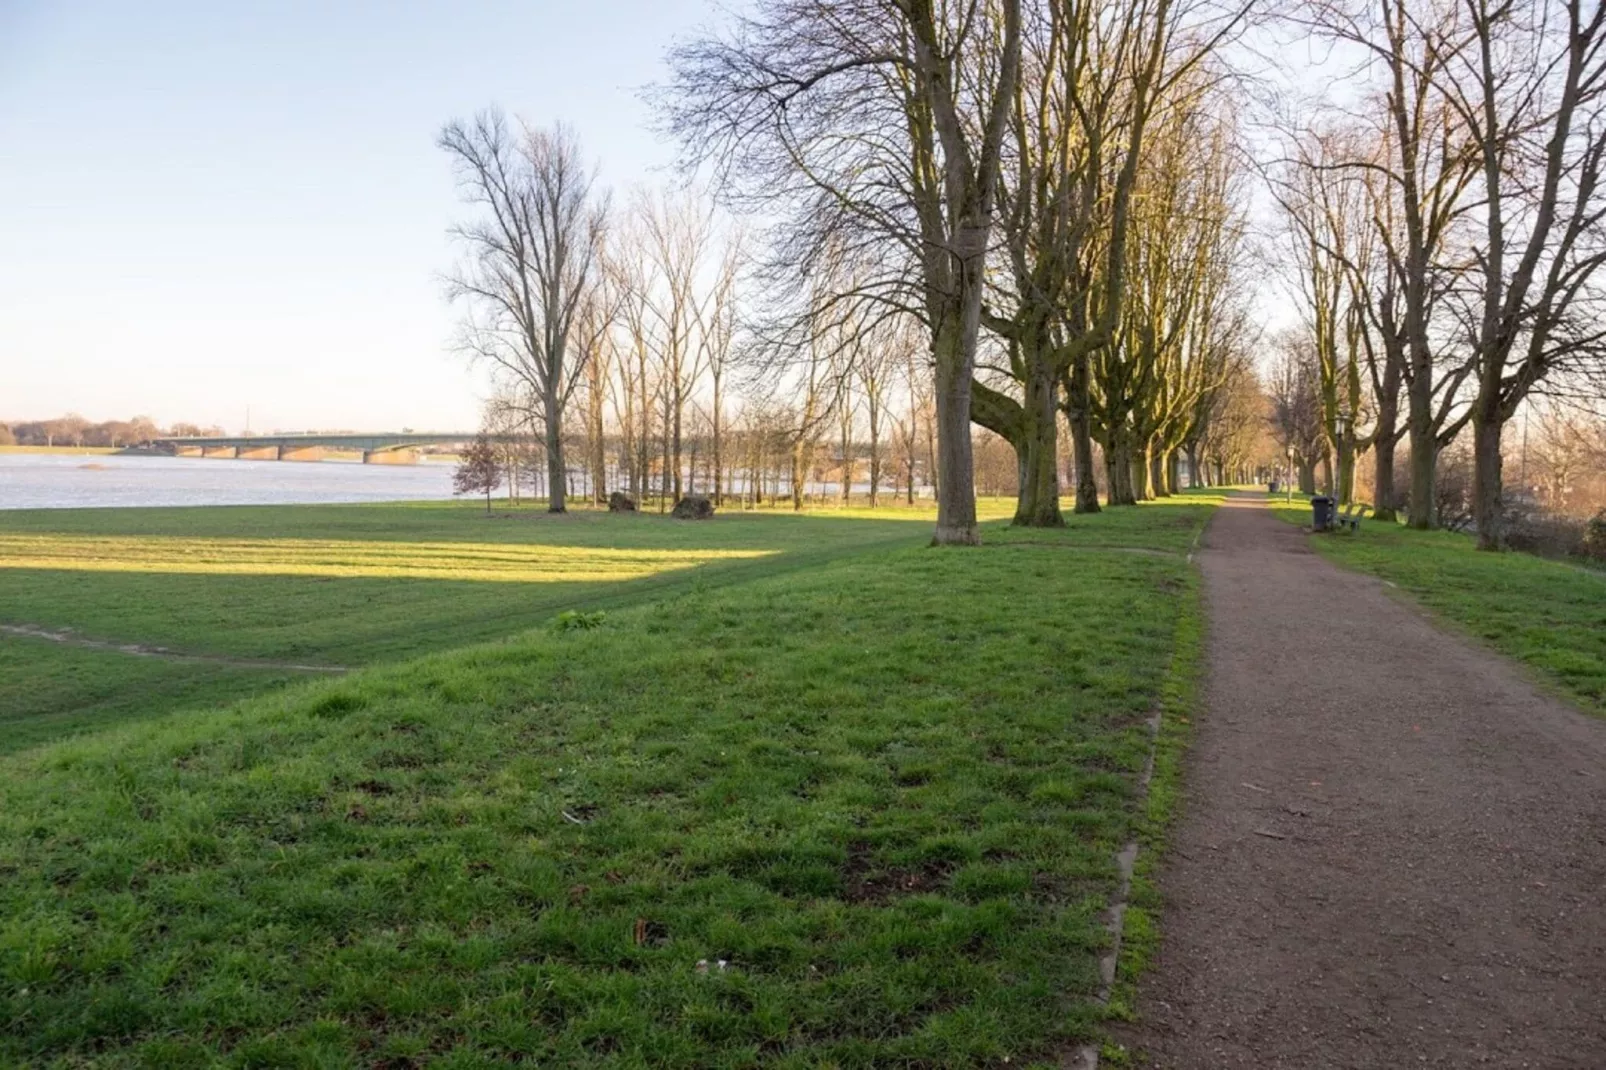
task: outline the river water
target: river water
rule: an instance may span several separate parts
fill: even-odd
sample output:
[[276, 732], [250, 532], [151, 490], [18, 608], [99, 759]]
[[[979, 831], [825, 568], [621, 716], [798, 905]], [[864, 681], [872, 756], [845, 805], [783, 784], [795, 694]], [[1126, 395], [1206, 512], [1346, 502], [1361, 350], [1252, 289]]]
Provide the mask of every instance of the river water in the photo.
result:
[[368, 465], [341, 461], [291, 462], [150, 456], [29, 454], [0, 454], [0, 509], [319, 503], [441, 499], [452, 498], [452, 464], [430, 461], [416, 465]]

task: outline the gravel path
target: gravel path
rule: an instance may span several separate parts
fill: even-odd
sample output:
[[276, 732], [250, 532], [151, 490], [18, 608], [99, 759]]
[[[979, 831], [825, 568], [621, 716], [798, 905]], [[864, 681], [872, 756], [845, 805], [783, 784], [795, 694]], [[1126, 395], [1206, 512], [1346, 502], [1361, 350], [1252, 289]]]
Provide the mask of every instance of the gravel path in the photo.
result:
[[1166, 900], [1160, 953], [1140, 986], [1140, 1022], [1119, 1038], [1160, 1068], [1288, 1070], [1430, 1067], [1606, 1069], [1606, 725], [1541, 694], [1510, 664], [1468, 641], [1442, 632], [1372, 579], [1338, 569], [1309, 550], [1306, 535], [1270, 514], [1263, 495], [1240, 495], [1217, 512], [1201, 553], [1209, 626], [1205, 709], [1189, 759], [1182, 813], [1160, 881]]

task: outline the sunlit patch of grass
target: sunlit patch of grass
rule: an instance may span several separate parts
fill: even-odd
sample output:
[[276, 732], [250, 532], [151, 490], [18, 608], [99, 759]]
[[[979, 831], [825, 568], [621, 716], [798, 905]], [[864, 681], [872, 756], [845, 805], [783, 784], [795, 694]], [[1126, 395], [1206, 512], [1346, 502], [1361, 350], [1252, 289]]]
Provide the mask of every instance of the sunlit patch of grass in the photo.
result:
[[[870, 509], [860, 500], [849, 507], [814, 507], [798, 515], [784, 505], [744, 512], [728, 506], [712, 521], [696, 523], [579, 509], [557, 518], [530, 504], [513, 511], [498, 502], [493, 519], [476, 503], [384, 503], [363, 505], [0, 511], [0, 622], [122, 643], [236, 658], [351, 666], [367, 665], [547, 627], [560, 613], [605, 611], [689, 596], [781, 572], [803, 573], [874, 548], [925, 544], [934, 512], [930, 502]], [[0, 752], [117, 719], [173, 716], [282, 685], [283, 677], [260, 669], [228, 671], [216, 667], [135, 665], [117, 651], [53, 651], [45, 640], [0, 636], [6, 678], [0, 688]], [[1064, 531], [1010, 530], [1012, 500], [982, 499], [985, 539], [1007, 555], [1042, 541], [1077, 549], [1124, 547], [1185, 553], [1209, 507], [1185, 496], [1168, 502], [1069, 518]], [[25, 567], [14, 549], [24, 547], [47, 567]]]
[[616, 548], [535, 543], [406, 542], [313, 539], [189, 538], [174, 536], [122, 537], [54, 534], [30, 535], [0, 533], [0, 568], [116, 572], [151, 572], [188, 574], [406, 578], [535, 583], [566, 581], [618, 581], [719, 561], [763, 556], [767, 551], [746, 549], [686, 549]]
[[232, 709], [109, 730], [0, 761], [0, 1063], [111, 1067], [209, 1065], [659, 1066], [1044, 1067], [1095, 1030], [1104, 909], [1119, 879], [1113, 855], [1146, 821], [1136, 787], [1150, 744], [1146, 720], [1167, 681], [1189, 572], [1180, 556], [1090, 554], [1072, 561], [1057, 547], [872, 549], [803, 570], [610, 611], [587, 628], [542, 627], [511, 640], [280, 691]]

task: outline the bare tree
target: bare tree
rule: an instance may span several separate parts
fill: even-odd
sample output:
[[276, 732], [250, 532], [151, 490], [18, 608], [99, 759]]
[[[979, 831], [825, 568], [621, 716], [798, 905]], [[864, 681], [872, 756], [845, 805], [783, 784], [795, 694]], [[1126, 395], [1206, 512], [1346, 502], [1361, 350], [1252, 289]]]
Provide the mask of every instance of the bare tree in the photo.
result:
[[1373, 283], [1373, 235], [1364, 176], [1342, 163], [1359, 155], [1334, 132], [1311, 133], [1301, 140], [1297, 157], [1276, 178], [1271, 186], [1289, 224], [1296, 291], [1318, 363], [1322, 420], [1327, 441], [1325, 489], [1347, 504], [1353, 498], [1356, 455], [1381, 435], [1395, 435], [1392, 419], [1387, 430], [1379, 424], [1369, 436], [1361, 433], [1365, 421], [1362, 370], [1377, 348], [1371, 336], [1372, 322], [1365, 306], [1365, 288]]
[[496, 446], [486, 434], [482, 433], [465, 448], [453, 476], [454, 494], [484, 494], [487, 514], [491, 512], [491, 495], [503, 478], [503, 465]]
[[1374, 291], [1369, 313], [1377, 322], [1377, 339], [1406, 389], [1411, 463], [1410, 525], [1421, 528], [1433, 527], [1437, 456], [1465, 421], [1455, 415], [1470, 364], [1443, 343], [1443, 298], [1466, 265], [1454, 261], [1452, 239], [1470, 207], [1465, 194], [1477, 166], [1459, 121], [1438, 88], [1447, 71], [1460, 61], [1471, 40], [1460, 0], [1309, 0], [1303, 14], [1318, 36], [1358, 48], [1382, 73], [1371, 99], [1375, 149], [1347, 163], [1379, 179], [1372, 199], [1385, 279]]
[[898, 369], [909, 367], [918, 355], [919, 338], [909, 322], [885, 321], [859, 348], [856, 354], [854, 371], [863, 396], [868, 436], [869, 500], [872, 507], [879, 505], [880, 486], [885, 475], [885, 452], [884, 441], [888, 419], [889, 393]]
[[822, 254], [856, 256], [877, 267], [861, 296], [918, 312], [928, 324], [935, 375], [941, 459], [937, 544], [978, 542], [970, 434], [971, 388], [1001, 152], [1021, 58], [1021, 0], [949, 5], [907, 0], [845, 5], [824, 0], [780, 0], [748, 15], [734, 16], [725, 35], [690, 42], [671, 53], [672, 83], [659, 97], [668, 126], [687, 146], [690, 163], [715, 162], [722, 187], [734, 202], [787, 216], [780, 252], [807, 275]]
[[1201, 69], [1219, 46], [1242, 29], [1251, 4], [1207, 0], [1067, 0], [1027, 6], [1023, 68], [1014, 108], [1001, 187], [1002, 228], [1000, 309], [985, 316], [986, 325], [1008, 342], [1007, 377], [1018, 385], [1020, 400], [985, 383], [976, 384], [976, 421], [1012, 442], [1022, 472], [1014, 523], [1029, 526], [1060, 526], [1057, 415], [1062, 405], [1071, 431], [1078, 475], [1076, 510], [1085, 513], [1099, 510], [1092, 474], [1092, 365], [1094, 355], [1114, 344], [1125, 297], [1132, 199], [1152, 120], [1189, 102], [1201, 92]]
[[1321, 414], [1319, 362], [1312, 339], [1306, 333], [1296, 330], [1281, 334], [1275, 341], [1275, 359], [1269, 384], [1272, 406], [1272, 423], [1275, 436], [1296, 467], [1299, 489], [1305, 493], [1315, 493], [1315, 468], [1326, 446]]
[[606, 215], [606, 199], [595, 192], [595, 172], [582, 162], [577, 137], [561, 125], [549, 130], [523, 126], [513, 132], [501, 112], [492, 108], [467, 122], [453, 121], [442, 130], [437, 144], [450, 155], [464, 200], [479, 210], [478, 217], [452, 229], [465, 255], [448, 280], [448, 295], [468, 308], [462, 332], [464, 348], [527, 393], [530, 411], [545, 432], [550, 512], [564, 512], [567, 481], [563, 435], [565, 407], [582, 377], [586, 362], [570, 354], [576, 316], [593, 283]]
[[702, 348], [701, 363], [707, 370], [711, 386], [709, 413], [712, 487], [716, 506], [722, 504], [724, 493], [722, 480], [727, 474], [727, 459], [724, 451], [728, 386], [732, 367], [737, 357], [736, 340], [738, 313], [738, 282], [744, 253], [743, 238], [740, 232], [733, 232], [728, 236], [716, 283], [707, 300], [698, 304], [700, 344]]
[[1504, 543], [1502, 434], [1526, 396], [1560, 370], [1606, 363], [1606, 304], [1595, 279], [1606, 258], [1606, 191], [1600, 186], [1606, 151], [1606, 4], [1569, 0], [1531, 5], [1466, 0], [1471, 41], [1442, 75], [1446, 97], [1474, 147], [1478, 168], [1475, 189], [1479, 227], [1463, 309], [1477, 389], [1470, 413], [1474, 434], [1473, 510], [1480, 549], [1500, 549]]

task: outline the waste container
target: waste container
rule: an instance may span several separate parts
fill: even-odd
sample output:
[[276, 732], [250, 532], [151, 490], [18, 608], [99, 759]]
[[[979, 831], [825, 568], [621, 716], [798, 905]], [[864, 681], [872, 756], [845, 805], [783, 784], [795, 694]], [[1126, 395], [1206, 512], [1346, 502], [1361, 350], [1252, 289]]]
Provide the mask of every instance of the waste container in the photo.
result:
[[1274, 495], [1278, 493], [1280, 484], [1276, 479], [1269, 482], [1269, 494]]
[[1336, 524], [1336, 499], [1329, 496], [1319, 495], [1312, 497], [1311, 502], [1313, 513], [1313, 530], [1318, 532], [1332, 530]]

